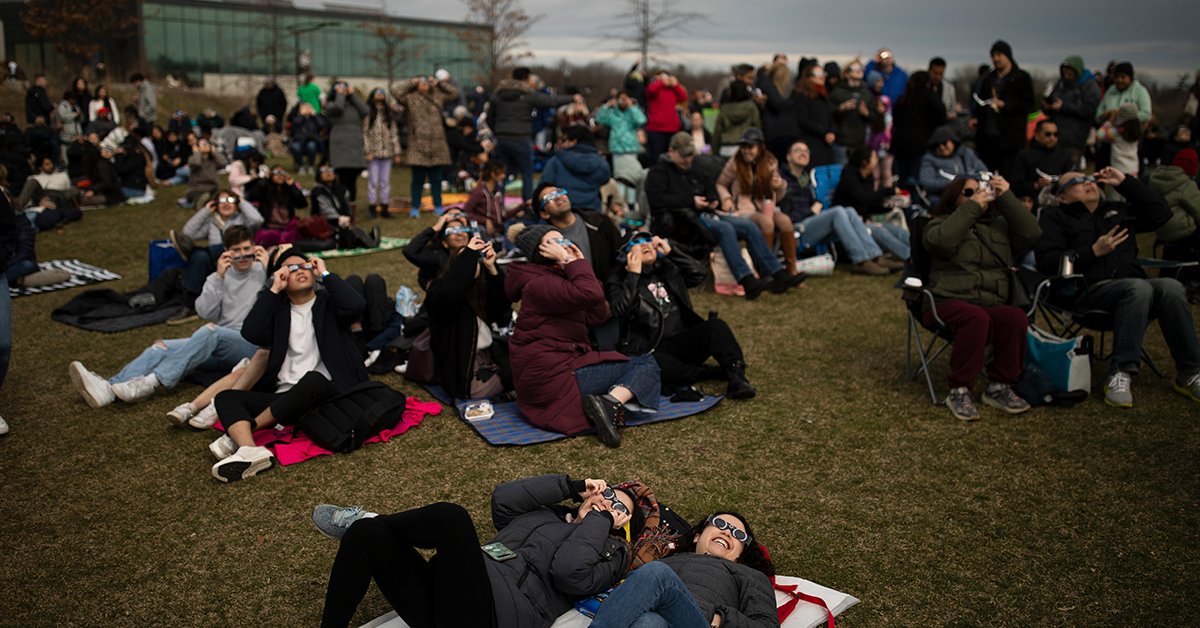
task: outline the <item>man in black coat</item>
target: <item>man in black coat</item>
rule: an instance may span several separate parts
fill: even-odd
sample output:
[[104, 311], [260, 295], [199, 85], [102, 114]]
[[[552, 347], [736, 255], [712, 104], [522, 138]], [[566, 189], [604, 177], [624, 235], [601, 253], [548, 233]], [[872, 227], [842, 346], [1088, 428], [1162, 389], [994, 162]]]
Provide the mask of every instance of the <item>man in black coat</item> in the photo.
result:
[[[620, 324], [618, 350], [632, 356], [652, 353], [661, 369], [663, 383], [673, 386], [688, 386], [705, 379], [728, 379], [727, 396], [736, 399], [752, 398], [757, 393], [745, 377], [744, 355], [729, 325], [719, 318], [702, 319], [693, 309], [687, 289], [701, 285], [708, 270], [696, 260], [673, 248], [667, 240], [640, 231], [631, 234], [620, 249], [626, 263], [608, 278], [605, 289], [613, 316]], [[706, 366], [709, 357], [717, 359], [718, 367]]]
[[1053, 120], [1043, 119], [1036, 124], [1034, 139], [1028, 147], [1017, 154], [1013, 170], [1012, 183], [1027, 182], [1039, 191], [1053, 182], [1053, 178], [1045, 178], [1042, 174], [1057, 177], [1077, 166], [1070, 151], [1059, 144], [1059, 127]]
[[[361, 318], [366, 307], [364, 299], [341, 278], [328, 272], [322, 259], [307, 260], [295, 248], [276, 255], [270, 267], [271, 285], [260, 292], [244, 321], [241, 333], [247, 341], [270, 350], [265, 371], [251, 391], [230, 390], [220, 393], [215, 401], [219, 417], [227, 433], [209, 447], [220, 460], [212, 469], [213, 476], [224, 483], [251, 477], [273, 466], [273, 458], [267, 448], [255, 446], [252, 431], [271, 427], [276, 423], [292, 425], [312, 408], [368, 379], [363, 357], [351, 335], [350, 326]], [[317, 283], [323, 284], [324, 290], [316, 290]]]
[[529, 68], [519, 67], [513, 70], [511, 79], [501, 81], [487, 105], [488, 123], [496, 138], [494, 157], [505, 164], [507, 172], [511, 174], [519, 173], [522, 179], [522, 198], [527, 202], [531, 200], [533, 187], [532, 152], [532, 117], [535, 108], [555, 108], [573, 102], [573, 96], [544, 94], [536, 90], [533, 76]]
[[1017, 153], [1025, 146], [1025, 131], [1028, 113], [1035, 107], [1032, 79], [1029, 74], [1019, 68], [1014, 60], [1011, 46], [1003, 40], [997, 40], [993, 45], [990, 52], [994, 67], [980, 82], [974, 96], [974, 115], [976, 122], [976, 145], [980, 158], [993, 170], [1013, 180], [1013, 163]]
[[[263, 87], [259, 92], [255, 101], [257, 112], [263, 122], [262, 128], [265, 133], [282, 132], [287, 106], [287, 100], [286, 96], [273, 79], [267, 79]], [[268, 116], [273, 116], [273, 120], [268, 121]]]
[[50, 101], [46, 89], [46, 78], [44, 74], [35, 75], [34, 83], [28, 89], [25, 98], [26, 119], [31, 125], [40, 116], [49, 121], [55, 108]]
[[[1114, 316], [1113, 349], [1108, 378], [1105, 387], [1105, 402], [1116, 407], [1132, 407], [1131, 377], [1139, 372], [1145, 332], [1152, 318], [1157, 320], [1177, 368], [1174, 389], [1200, 403], [1200, 343], [1197, 339], [1194, 319], [1182, 283], [1170, 278], [1148, 278], [1137, 262], [1138, 252], [1135, 234], [1155, 231], [1170, 219], [1171, 212], [1161, 195], [1134, 178], [1108, 166], [1092, 178], [1077, 172], [1065, 172], [1055, 189], [1060, 206], [1045, 209], [1039, 219], [1044, 233], [1035, 248], [1038, 270], [1045, 274], [1058, 275], [1063, 256], [1074, 258], [1074, 272], [1083, 276], [1088, 283], [1088, 290], [1076, 309], [1109, 311]], [[1111, 184], [1126, 201], [1104, 201], [1098, 184]]]

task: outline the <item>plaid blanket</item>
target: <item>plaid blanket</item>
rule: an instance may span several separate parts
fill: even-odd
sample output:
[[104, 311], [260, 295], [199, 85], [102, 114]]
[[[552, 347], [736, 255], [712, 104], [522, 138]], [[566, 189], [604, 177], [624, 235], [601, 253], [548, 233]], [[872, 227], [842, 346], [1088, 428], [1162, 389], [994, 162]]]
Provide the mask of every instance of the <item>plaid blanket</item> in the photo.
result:
[[9, 287], [10, 296], [15, 297], [37, 294], [113, 280], [118, 280], [122, 278], [119, 274], [81, 262], [76, 259], [71, 260], [55, 260], [39, 263], [40, 270], [62, 270], [71, 273], [71, 278], [63, 282], [45, 286], [25, 288]]

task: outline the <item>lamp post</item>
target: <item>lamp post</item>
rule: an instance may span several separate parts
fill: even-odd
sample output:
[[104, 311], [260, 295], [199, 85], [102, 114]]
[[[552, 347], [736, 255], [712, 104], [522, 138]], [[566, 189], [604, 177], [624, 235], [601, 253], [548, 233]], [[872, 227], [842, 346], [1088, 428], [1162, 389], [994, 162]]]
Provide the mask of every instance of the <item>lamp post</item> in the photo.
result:
[[297, 67], [297, 75], [301, 74], [304, 69], [300, 67], [300, 47], [299, 38], [301, 34], [314, 32], [323, 28], [334, 26], [339, 26], [341, 23], [337, 21], [324, 21], [315, 23], [297, 24], [288, 27], [285, 29], [293, 35], [294, 45], [294, 51]]

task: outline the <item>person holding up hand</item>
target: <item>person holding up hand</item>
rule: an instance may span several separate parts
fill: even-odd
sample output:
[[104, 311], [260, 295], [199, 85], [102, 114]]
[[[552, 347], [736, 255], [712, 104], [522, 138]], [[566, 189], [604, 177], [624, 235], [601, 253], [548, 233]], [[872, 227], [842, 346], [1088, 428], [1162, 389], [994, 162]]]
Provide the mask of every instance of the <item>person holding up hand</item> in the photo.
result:
[[[1044, 233], [1035, 250], [1039, 272], [1057, 274], [1063, 256], [1073, 258], [1076, 273], [1083, 275], [1090, 286], [1079, 308], [1111, 311], [1114, 320], [1113, 349], [1105, 391], [1105, 402], [1114, 407], [1133, 407], [1131, 384], [1140, 367], [1144, 334], [1151, 320], [1157, 320], [1176, 366], [1175, 390], [1200, 403], [1200, 343], [1197, 339], [1195, 322], [1182, 283], [1172, 278], [1149, 278], [1139, 264], [1136, 234], [1155, 231], [1171, 219], [1171, 211], [1161, 195], [1133, 177], [1108, 166], [1092, 177], [1076, 171], [1063, 174], [1053, 188], [1060, 205], [1043, 210], [1041, 221]], [[1102, 184], [1112, 185], [1124, 201], [1105, 200], [1100, 188]]]

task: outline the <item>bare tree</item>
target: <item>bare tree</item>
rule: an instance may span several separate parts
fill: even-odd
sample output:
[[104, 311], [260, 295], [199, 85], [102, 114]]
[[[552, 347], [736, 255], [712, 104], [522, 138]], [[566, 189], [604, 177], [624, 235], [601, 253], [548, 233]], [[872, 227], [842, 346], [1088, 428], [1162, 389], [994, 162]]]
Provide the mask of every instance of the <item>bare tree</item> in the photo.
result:
[[376, 68], [386, 76], [388, 93], [391, 93], [405, 54], [415, 58], [421, 56], [414, 50], [407, 49], [406, 43], [414, 36], [409, 32], [392, 24], [384, 22], [362, 22], [362, 28], [377, 38], [379, 46], [366, 56], [375, 63]]
[[471, 31], [466, 37], [468, 47], [473, 55], [483, 58], [488, 76], [479, 78], [492, 85], [520, 59], [533, 56], [526, 48], [527, 43], [525, 38], [530, 28], [540, 20], [542, 16], [530, 16], [521, 5], [521, 0], [462, 0], [468, 9], [464, 22], [488, 27], [491, 31], [489, 40], [477, 39], [477, 32]]
[[671, 0], [660, 0], [656, 9], [653, 0], [626, 0], [626, 9], [616, 16], [616, 20], [612, 25], [608, 40], [621, 41], [625, 45], [617, 51], [638, 54], [641, 68], [646, 70], [651, 59], [670, 52], [663, 40], [669, 36], [686, 32], [690, 23], [706, 20], [707, 16], [703, 13], [676, 10], [672, 7]]
[[107, 42], [131, 35], [139, 19], [135, 10], [131, 10], [127, 3], [102, 0], [30, 0], [21, 15], [21, 19], [31, 35], [44, 39], [60, 53], [72, 61], [82, 63], [95, 53], [104, 51]]

